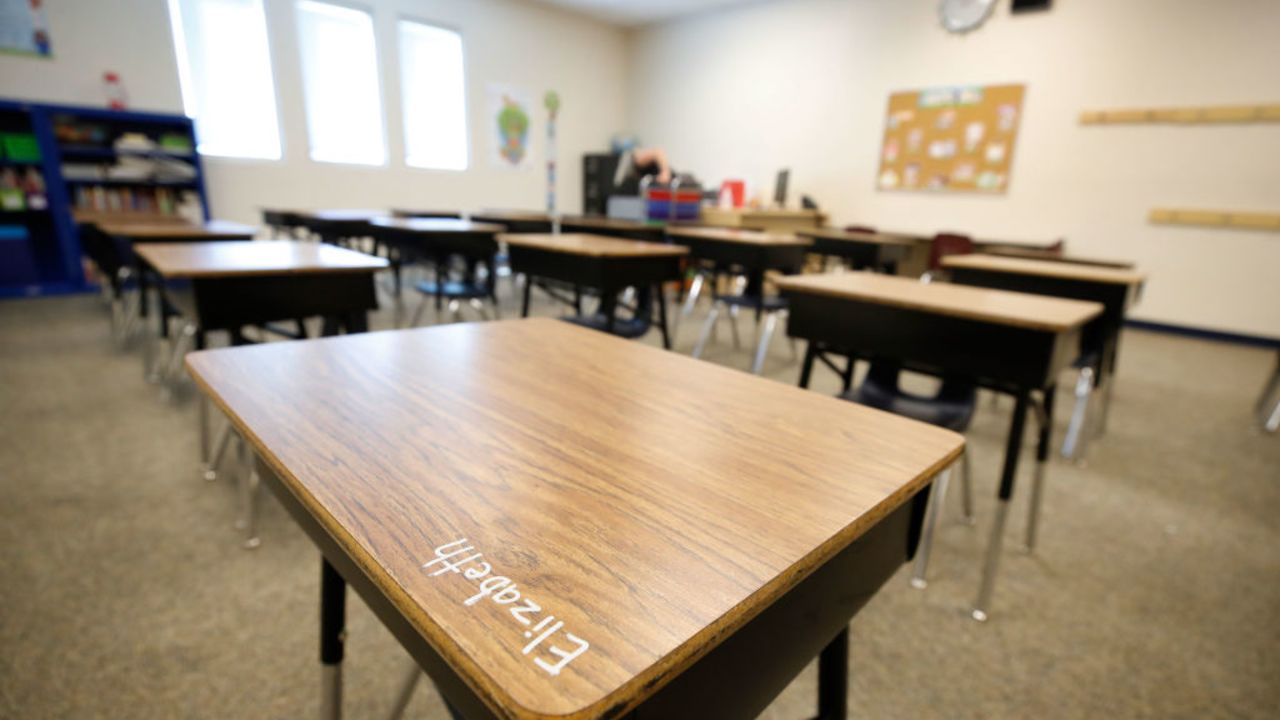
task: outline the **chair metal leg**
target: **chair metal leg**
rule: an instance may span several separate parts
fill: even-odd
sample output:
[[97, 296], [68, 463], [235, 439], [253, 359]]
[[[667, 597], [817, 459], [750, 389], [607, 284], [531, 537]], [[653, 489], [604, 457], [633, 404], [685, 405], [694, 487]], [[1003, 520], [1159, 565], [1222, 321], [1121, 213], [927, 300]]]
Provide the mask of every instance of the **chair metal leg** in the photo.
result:
[[1097, 427], [1096, 429], [1098, 437], [1104, 434], [1108, 425], [1109, 411], [1112, 403], [1114, 383], [1115, 378], [1113, 372], [1108, 372], [1105, 376], [1102, 382], [1102, 393], [1101, 404], [1099, 409]]
[[716, 323], [719, 313], [719, 303], [713, 303], [694, 348], [691, 356], [694, 358], [701, 358], [706, 344]]
[[220, 465], [233, 436], [233, 432], [228, 422], [220, 432], [217, 440], [214, 444], [214, 450], [210, 460], [204, 469], [203, 476], [207, 481], [215, 480], [217, 476], [217, 469]]
[[1088, 411], [1089, 400], [1093, 390], [1094, 370], [1090, 367], [1085, 367], [1081, 370], [1075, 386], [1075, 404], [1061, 451], [1064, 458], [1077, 459], [1084, 457], [1084, 447], [1087, 442], [1085, 427]]
[[423, 315], [429, 303], [430, 297], [429, 295], [423, 294], [419, 304], [415, 310], [411, 320], [407, 327], [419, 327]]
[[1268, 432], [1276, 432], [1280, 427], [1280, 399], [1278, 397], [1270, 415], [1262, 427]]
[[945, 505], [945, 500], [952, 470], [948, 468], [940, 473], [931, 490], [927, 503], [923, 528], [913, 568], [913, 575], [910, 582], [912, 586], [918, 589], [924, 589], [927, 585], [926, 575], [934, 536], [940, 520], [942, 509]]
[[211, 442], [209, 431], [210, 416], [209, 399], [204, 393], [199, 393], [197, 404], [198, 437], [200, 456], [201, 476], [208, 479], [210, 474]]
[[1263, 389], [1255, 405], [1255, 412], [1261, 421], [1265, 416], [1264, 414], [1270, 405], [1270, 401], [1280, 389], [1280, 355], [1277, 356], [1277, 367], [1264, 385]]
[[963, 518], [967, 525], [974, 525], [976, 521], [973, 505], [973, 490], [971, 460], [969, 451], [966, 447], [961, 459], [962, 485], [962, 500]]
[[260, 495], [260, 477], [257, 471], [255, 454], [248, 448], [247, 441], [237, 435], [237, 454], [241, 467], [239, 486], [240, 501], [242, 514], [235, 524], [237, 528], [244, 530], [245, 538], [242, 546], [246, 549], [255, 549], [261, 544], [257, 531], [257, 523]]
[[411, 700], [416, 687], [422, 676], [423, 672], [416, 662], [410, 660], [410, 666], [403, 682], [388, 720], [401, 720]]
[[1026, 531], [1026, 550], [1030, 552], [1034, 551], [1037, 537], [1039, 517], [1041, 510], [1042, 498], [1047, 462], [1043, 461], [1036, 462], [1031, 492], [1028, 519]]
[[675, 315], [671, 329], [671, 334], [674, 338], [680, 329], [682, 319], [691, 314], [695, 307], [700, 295], [704, 282], [705, 282], [703, 273], [699, 272], [695, 272], [694, 276], [680, 312]]
[[739, 311], [739, 306], [734, 305], [729, 308], [728, 318], [731, 330], [734, 348], [736, 350], [740, 350], [742, 346], [738, 321]]
[[764, 327], [759, 342], [752, 367], [752, 373], [758, 375], [762, 372], [764, 365], [766, 356], [777, 322], [777, 312], [770, 312], [765, 320]]

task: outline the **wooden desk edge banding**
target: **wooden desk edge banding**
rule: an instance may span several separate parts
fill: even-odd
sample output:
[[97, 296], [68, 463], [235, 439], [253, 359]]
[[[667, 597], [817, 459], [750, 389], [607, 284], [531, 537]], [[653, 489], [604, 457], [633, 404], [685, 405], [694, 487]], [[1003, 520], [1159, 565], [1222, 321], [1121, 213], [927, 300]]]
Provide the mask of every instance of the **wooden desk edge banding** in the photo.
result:
[[[197, 279], [204, 278], [274, 276], [317, 274], [364, 273], [375, 272], [389, 267], [388, 260], [348, 249], [316, 243], [283, 240], [265, 241], [233, 241], [216, 242], [146, 243], [137, 245], [133, 251], [164, 277]], [[297, 253], [294, 264], [275, 262], [272, 253], [281, 251]]]
[[[847, 273], [834, 275], [794, 275], [777, 278], [773, 281], [784, 293], [793, 292], [876, 302], [926, 312], [933, 312], [986, 322], [1055, 332], [1079, 326], [1103, 313], [1104, 307], [1100, 303], [1065, 299], [946, 283], [922, 283], [911, 279], [867, 273]], [[992, 299], [1006, 303], [1005, 307], [977, 307]], [[927, 297], [944, 293], [952, 295], [946, 299]], [[968, 306], [964, 300], [973, 300]]]
[[1064, 262], [984, 254], [949, 255], [942, 259], [942, 266], [952, 268], [968, 268], [996, 272], [1005, 272], [1119, 285], [1142, 285], [1146, 280], [1146, 275], [1138, 271]]
[[[366, 577], [399, 611], [489, 709], [500, 717], [517, 717], [527, 720], [578, 719], [621, 716], [647, 699], [776, 601], [930, 483], [936, 475], [959, 458], [965, 445], [962, 435], [925, 425], [921, 430], [947, 442], [950, 449], [907, 482], [898, 486], [836, 533], [709, 624], [642, 671], [588, 705], [564, 714], [549, 714], [521, 705], [484, 668], [450, 637], [366, 549], [305, 486], [210, 384], [201, 369], [207, 357], [234, 349], [219, 349], [188, 354], [185, 364], [198, 389], [208, 397], [252, 446], [262, 462], [274, 472], [284, 487], [305, 507]], [[540, 323], [547, 326], [560, 325], [556, 320], [542, 318], [505, 321], [501, 323]], [[573, 330], [611, 342], [627, 342], [581, 329]], [[655, 348], [629, 345], [645, 353], [663, 353]], [[824, 402], [841, 403], [835, 398], [814, 398]], [[313, 341], [319, 343], [342, 341], [336, 338]]]

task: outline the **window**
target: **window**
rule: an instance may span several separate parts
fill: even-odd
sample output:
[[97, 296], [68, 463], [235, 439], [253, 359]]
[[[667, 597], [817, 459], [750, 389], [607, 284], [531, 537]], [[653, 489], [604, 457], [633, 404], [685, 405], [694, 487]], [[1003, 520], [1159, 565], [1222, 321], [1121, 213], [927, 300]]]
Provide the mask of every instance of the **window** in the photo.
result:
[[457, 32], [414, 21], [402, 20], [398, 23], [402, 104], [406, 152], [405, 161], [409, 166], [446, 170], [466, 170], [469, 157], [467, 127], [465, 83], [462, 38]]
[[387, 162], [373, 22], [370, 12], [314, 0], [297, 0], [296, 6], [306, 114], [310, 143], [310, 158], [317, 161], [373, 165]]
[[265, 17], [261, 0], [168, 0], [185, 112], [196, 120], [199, 153], [210, 155], [278, 160], [282, 155]]

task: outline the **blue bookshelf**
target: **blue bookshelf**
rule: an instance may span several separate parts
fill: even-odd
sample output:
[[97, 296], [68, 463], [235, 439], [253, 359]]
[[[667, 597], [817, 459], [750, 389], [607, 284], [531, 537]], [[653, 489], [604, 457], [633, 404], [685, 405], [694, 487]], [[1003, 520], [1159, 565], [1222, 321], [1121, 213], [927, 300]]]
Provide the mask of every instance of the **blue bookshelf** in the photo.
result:
[[[0, 298], [42, 296], [92, 290], [84, 275], [76, 218], [112, 219], [139, 218], [176, 214], [183, 207], [195, 205], [202, 216], [209, 217], [204, 175], [192, 122], [186, 116], [27, 102], [0, 99]], [[140, 161], [156, 164], [156, 173], [138, 177], [118, 175], [122, 165], [138, 165]], [[145, 137], [145, 147], [116, 146], [123, 135]], [[171, 177], [178, 163], [190, 177]]]

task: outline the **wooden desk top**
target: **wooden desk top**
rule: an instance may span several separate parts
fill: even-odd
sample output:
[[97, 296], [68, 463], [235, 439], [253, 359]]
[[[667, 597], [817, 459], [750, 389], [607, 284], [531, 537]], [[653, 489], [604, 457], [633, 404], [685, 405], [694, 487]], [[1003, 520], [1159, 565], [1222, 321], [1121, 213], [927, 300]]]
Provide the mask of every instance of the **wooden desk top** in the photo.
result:
[[531, 222], [552, 222], [552, 217], [545, 212], [529, 210], [484, 210], [478, 212], [470, 213], [470, 217], [490, 221], [500, 222], [504, 220]]
[[1081, 256], [1073, 254], [1061, 254], [1046, 250], [1017, 248], [1001, 246], [992, 246], [983, 250], [983, 254], [1007, 257], [1014, 257], [1062, 263], [1070, 263], [1112, 268], [1126, 270], [1132, 270], [1136, 268], [1136, 262], [1125, 260]]
[[812, 245], [811, 241], [788, 233], [774, 233], [734, 228], [711, 227], [675, 226], [667, 228], [667, 235], [674, 238], [688, 238], [747, 245], [780, 246], [803, 245]]
[[964, 438], [950, 431], [544, 318], [446, 326], [196, 352], [185, 360], [196, 382], [226, 414], [286, 487], [411, 624], [501, 718], [618, 717], [655, 692], [896, 508], [960, 454]]
[[371, 209], [322, 209], [318, 210], [299, 210], [287, 211], [305, 219], [335, 222], [351, 222], [368, 221], [378, 217], [384, 217], [388, 215], [387, 210]]
[[166, 278], [240, 277], [294, 274], [372, 272], [386, 268], [389, 263], [384, 259], [322, 243], [283, 241], [152, 243], [137, 246], [134, 251]]
[[569, 254], [597, 257], [647, 257], [680, 256], [688, 254], [688, 248], [667, 244], [579, 233], [547, 234], [527, 233], [525, 234], [503, 234], [498, 237], [510, 246], [531, 248]]
[[887, 305], [998, 324], [1059, 332], [1079, 326], [1102, 313], [1103, 304], [946, 283], [923, 283], [914, 279], [860, 272], [846, 273], [789, 276], [776, 279], [775, 284], [784, 292], [807, 293]]
[[705, 214], [712, 215], [725, 215], [756, 216], [782, 218], [813, 218], [826, 216], [820, 209], [762, 207], [758, 208], [743, 207], [737, 208], [729, 208], [709, 207], [703, 209]]
[[849, 231], [837, 228], [823, 227], [825, 228], [814, 228], [796, 229], [796, 234], [802, 237], [818, 238], [842, 242], [869, 243], [888, 245], [897, 245], [914, 246], [925, 239], [905, 234], [857, 231]]
[[988, 254], [949, 255], [942, 260], [943, 266], [949, 268], [965, 268], [988, 271], [1069, 279], [1108, 284], [1141, 285], [1146, 278], [1145, 274], [1131, 270], [1065, 262], [1009, 257]]
[[658, 221], [643, 222], [605, 217], [591, 216], [561, 216], [560, 221], [562, 226], [575, 226], [626, 231], [659, 231], [664, 227], [665, 223]]
[[214, 220], [199, 225], [163, 222], [159, 223], [102, 223], [98, 225], [100, 230], [109, 235], [134, 239], [165, 238], [250, 239], [258, 232], [256, 227], [223, 221]]
[[506, 230], [505, 226], [499, 224], [476, 222], [466, 220], [446, 218], [416, 218], [398, 217], [394, 218], [381, 217], [370, 220], [370, 225], [377, 227], [409, 232], [428, 234], [436, 233], [443, 234], [456, 234], [460, 233], [479, 234], [496, 234]]

